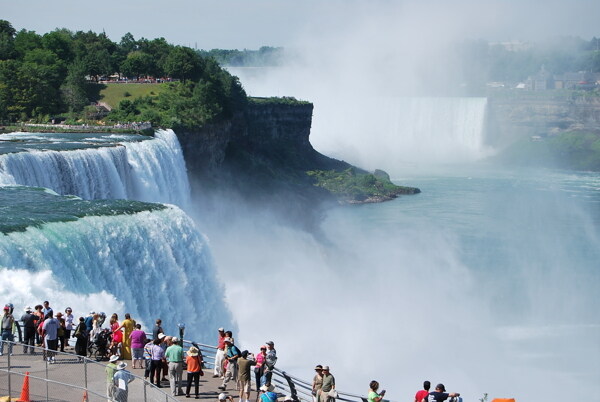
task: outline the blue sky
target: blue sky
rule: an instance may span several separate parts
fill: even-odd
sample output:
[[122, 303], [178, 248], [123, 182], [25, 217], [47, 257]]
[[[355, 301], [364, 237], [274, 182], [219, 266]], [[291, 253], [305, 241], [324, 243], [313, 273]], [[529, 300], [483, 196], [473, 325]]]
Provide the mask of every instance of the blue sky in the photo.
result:
[[214, 48], [245, 48], [254, 49], [264, 45], [273, 46], [289, 46], [335, 36], [338, 30], [349, 32], [355, 24], [364, 24], [366, 19], [384, 35], [395, 25], [393, 16], [398, 16], [398, 25], [408, 21], [415, 24], [415, 40], [421, 32], [446, 36], [449, 31], [454, 35], [495, 41], [517, 39], [523, 40], [555, 35], [573, 35], [589, 39], [600, 34], [597, 18], [600, 14], [600, 0], [548, 0], [544, 1], [522, 0], [422, 0], [418, 1], [382, 0], [174, 0], [167, 1], [147, 0], [106, 0], [99, 2], [76, 0], [0, 0], [0, 18], [8, 19], [16, 29], [26, 28], [42, 34], [61, 26], [73, 30], [105, 31], [111, 39], [118, 41], [126, 32], [130, 32], [137, 38], [165, 37], [169, 42], [207, 49]]

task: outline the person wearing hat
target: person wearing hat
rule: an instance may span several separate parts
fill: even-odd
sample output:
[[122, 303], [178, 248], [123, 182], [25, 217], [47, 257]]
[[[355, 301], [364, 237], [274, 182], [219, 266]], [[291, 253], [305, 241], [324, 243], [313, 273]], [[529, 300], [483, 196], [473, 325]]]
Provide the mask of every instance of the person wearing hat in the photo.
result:
[[261, 378], [261, 383], [270, 386], [271, 384], [272, 373], [277, 359], [276, 351], [274, 347], [274, 343], [275, 342], [271, 341], [266, 342], [267, 350], [265, 358], [265, 364], [263, 378]]
[[238, 385], [240, 400], [240, 402], [250, 402], [251, 382], [251, 370], [252, 366], [256, 365], [256, 361], [253, 356], [246, 349], [241, 353], [241, 357], [237, 360], [238, 368]]
[[186, 362], [187, 368], [187, 376], [186, 397], [190, 398], [190, 393], [192, 382], [193, 380], [195, 387], [195, 398], [198, 399], [199, 397], [199, 384], [200, 376], [203, 375], [202, 368], [201, 370], [203, 361], [198, 349], [193, 345], [187, 352]]
[[163, 368], [163, 361], [165, 361], [165, 352], [161, 346], [162, 340], [160, 339], [160, 335], [163, 335], [163, 339], [165, 334], [159, 334], [159, 337], [153, 341], [153, 344], [150, 350], [151, 355], [150, 366], [150, 383], [155, 384], [159, 388], [161, 388], [161, 371]]
[[317, 402], [326, 402], [330, 399], [329, 392], [335, 389], [335, 379], [333, 375], [329, 372], [329, 366], [325, 365], [322, 369], [323, 381], [321, 389], [317, 394]]
[[21, 320], [23, 323], [24, 328], [23, 333], [23, 354], [27, 354], [30, 350], [30, 354], [34, 354], [34, 349], [36, 329], [39, 318], [37, 315], [33, 314], [33, 311], [31, 307], [25, 307], [25, 314], [22, 315]]
[[237, 381], [237, 360], [241, 357], [241, 353], [238, 347], [234, 345], [232, 339], [227, 336], [224, 341], [227, 350], [226, 355], [226, 359], [228, 363], [222, 385], [217, 388], [225, 390], [228, 382], [231, 380]]
[[4, 345], [6, 341], [10, 341], [8, 348], [8, 352], [11, 356], [13, 353], [13, 343], [14, 339], [13, 332], [13, 328], [15, 321], [13, 316], [10, 311], [10, 306], [6, 305], [3, 310], [3, 314], [0, 325], [1, 333], [1, 342], [0, 356], [4, 354]]
[[220, 327], [222, 328], [218, 328], [218, 336], [217, 349], [215, 357], [214, 370], [213, 378], [223, 377], [222, 368], [225, 356], [224, 351], [225, 347], [224, 340], [226, 337], [224, 328]]
[[107, 377], [106, 376], [107, 382], [107, 388], [106, 392], [108, 400], [112, 402], [114, 386], [113, 380], [117, 367], [117, 362], [120, 356], [116, 355], [110, 355], [109, 362], [106, 366], [105, 370]]
[[230, 395], [226, 395], [225, 393], [220, 393], [218, 397], [219, 402], [230, 401], [228, 402], [233, 402], [234, 398]]
[[312, 392], [313, 402], [316, 402], [318, 398], [317, 396], [322, 387], [323, 383], [323, 377], [322, 372], [323, 366], [319, 364], [315, 367], [315, 371], [316, 373], [313, 379], [312, 386]]
[[277, 393], [273, 392], [273, 387], [265, 385], [264, 385], [260, 387], [260, 401], [263, 402], [276, 402], [278, 401], [278, 397]]
[[183, 348], [179, 344], [179, 339], [176, 337], [172, 337], [170, 346], [166, 349], [165, 354], [168, 364], [169, 382], [172, 395], [175, 396], [183, 394], [182, 383], [182, 379], [184, 355]]
[[444, 385], [440, 383], [436, 385], [435, 391], [429, 393], [429, 394], [426, 399], [427, 402], [441, 402], [446, 400], [451, 397], [456, 397], [460, 396], [460, 393], [446, 393], [446, 390]]
[[115, 373], [113, 377], [113, 386], [114, 384], [113, 393], [113, 400], [119, 402], [127, 402], [128, 398], [128, 384], [132, 382], [136, 378], [128, 371], [124, 369], [128, 366], [126, 362], [122, 362], [117, 365]]

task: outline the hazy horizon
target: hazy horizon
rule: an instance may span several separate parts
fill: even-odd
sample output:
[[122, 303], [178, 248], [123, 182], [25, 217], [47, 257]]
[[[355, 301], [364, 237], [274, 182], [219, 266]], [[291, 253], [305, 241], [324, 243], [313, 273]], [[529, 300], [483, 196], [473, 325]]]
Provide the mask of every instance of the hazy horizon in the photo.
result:
[[[125, 33], [131, 32], [136, 39], [162, 37], [172, 43], [205, 49], [219, 48], [230, 49], [254, 49], [264, 46], [294, 47], [303, 44], [310, 37], [328, 38], [332, 32], [351, 30], [355, 24], [371, 23], [382, 37], [388, 35], [387, 29], [394, 26], [396, 21], [410, 25], [423, 36], [438, 36], [445, 41], [448, 34], [464, 38], [497, 41], [519, 40], [528, 41], [557, 36], [578, 36], [587, 40], [598, 34], [596, 18], [600, 13], [600, 3], [589, 0], [568, 1], [564, 0], [546, 1], [542, 6], [537, 2], [460, 0], [451, 3], [438, 0], [430, 0], [421, 2], [382, 0], [373, 1], [339, 0], [324, 2], [309, 0], [298, 2], [275, 0], [258, 0], [254, 1], [228, 0], [219, 2], [182, 0], [174, 0], [166, 7], [164, 3], [153, 0], [142, 3], [107, 1], [95, 6], [70, 0], [15, 2], [3, 0], [1, 18], [10, 21], [17, 30], [26, 29], [42, 34], [58, 28], [77, 30], [104, 32], [117, 43]], [[410, 40], [419, 41], [421, 37], [411, 35]]]

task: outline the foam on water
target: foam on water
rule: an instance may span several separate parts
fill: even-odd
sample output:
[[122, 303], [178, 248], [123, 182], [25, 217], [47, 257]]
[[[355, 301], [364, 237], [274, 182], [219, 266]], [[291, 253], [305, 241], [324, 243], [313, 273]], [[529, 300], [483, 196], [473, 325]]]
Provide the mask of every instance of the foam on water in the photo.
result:
[[[15, 298], [10, 301], [16, 305], [39, 303], [47, 295], [55, 295], [61, 304], [73, 303], [76, 314], [82, 314], [91, 309], [97, 311], [101, 308], [112, 313], [111, 308], [125, 307], [132, 317], [149, 323], [161, 316], [166, 332], [177, 333], [177, 323], [184, 321], [194, 338], [204, 341], [212, 340], [215, 328], [222, 325], [233, 326], [230, 314], [223, 298], [223, 290], [217, 278], [205, 237], [199, 233], [192, 220], [178, 208], [170, 207], [163, 210], [116, 216], [89, 216], [68, 222], [54, 222], [38, 227], [30, 227], [24, 231], [0, 235], [0, 266], [8, 279], [15, 279], [23, 271], [29, 272], [30, 279], [42, 280], [16, 290], [16, 286], [21, 282], [3, 281], [7, 294]], [[78, 297], [90, 302], [81, 308], [73, 300]], [[101, 295], [97, 301], [94, 295]]]

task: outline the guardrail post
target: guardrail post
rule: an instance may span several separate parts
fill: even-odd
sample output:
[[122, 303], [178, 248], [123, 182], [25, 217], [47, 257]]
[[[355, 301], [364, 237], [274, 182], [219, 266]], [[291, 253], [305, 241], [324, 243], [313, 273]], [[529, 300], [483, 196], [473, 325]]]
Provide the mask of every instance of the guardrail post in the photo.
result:
[[144, 401], [146, 402], [147, 400], [147, 383], [144, 379], [143, 383], [143, 387]]
[[[47, 357], [44, 357], [45, 367], [46, 381], [46, 401], [48, 402], [49, 400], [49, 374], [48, 367], [49, 361], [48, 363]], [[47, 356], [47, 354], [45, 350], [43, 352], [43, 356]]]
[[[8, 360], [8, 389], [9, 401], [10, 399], [12, 394], [11, 383], [11, 358], [13, 346], [14, 346], [12, 342], [9, 345], [9, 349], [7, 352]], [[4, 349], [4, 345], [2, 345], [2, 349]]]
[[87, 360], [84, 356], [83, 360], [84, 362], [84, 384], [86, 391], [88, 388], [88, 381], [87, 364]]

